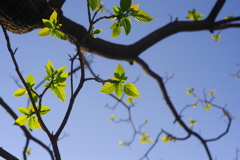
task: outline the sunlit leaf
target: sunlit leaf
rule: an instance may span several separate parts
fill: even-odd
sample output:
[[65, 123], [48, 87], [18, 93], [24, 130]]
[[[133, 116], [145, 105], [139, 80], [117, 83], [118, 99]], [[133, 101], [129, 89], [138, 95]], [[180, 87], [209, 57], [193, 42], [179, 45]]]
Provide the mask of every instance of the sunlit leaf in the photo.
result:
[[48, 112], [52, 109], [46, 106], [41, 106], [40, 116], [42, 116], [48, 113]]
[[152, 17], [145, 12], [141, 10], [138, 10], [133, 16], [136, 20], [142, 23], [146, 23], [151, 21], [154, 19]]
[[30, 88], [35, 84], [35, 80], [33, 75], [31, 74], [26, 77], [26, 82], [29, 88], [30, 86]]
[[117, 25], [113, 28], [112, 33], [112, 38], [114, 38], [118, 36], [119, 36], [122, 31], [121, 26], [119, 25]]
[[120, 147], [124, 146], [124, 143], [122, 141], [118, 141]]
[[140, 95], [138, 91], [138, 90], [135, 85], [131, 83], [128, 83], [124, 85], [123, 89], [125, 94], [129, 95], [127, 96], [140, 97]]
[[123, 91], [122, 85], [118, 83], [113, 84], [115, 85], [115, 92], [118, 99], [120, 99], [122, 95]]
[[211, 35], [211, 36], [215, 41], [219, 41], [221, 39], [221, 35], [217, 34], [219, 35]]
[[92, 9], [93, 12], [97, 7], [99, 3], [99, 0], [88, 0], [90, 8]]
[[14, 124], [14, 125], [21, 126], [25, 125], [27, 123], [28, 119], [29, 118], [25, 115], [21, 115], [23, 116], [19, 116], [16, 120]]
[[132, 5], [129, 7], [137, 11], [140, 5], [141, 4], [133, 4], [135, 5]]
[[58, 30], [55, 30], [55, 34], [57, 38], [64, 40], [66, 40], [67, 39], [65, 34], [62, 32]]
[[195, 122], [192, 118], [190, 118], [189, 123], [190, 126], [192, 126], [196, 124], [196, 120]]
[[48, 36], [50, 34], [51, 30], [48, 28], [46, 27], [42, 29], [38, 32], [38, 36]]
[[115, 91], [115, 85], [112, 83], [108, 82], [104, 84], [99, 92], [106, 94], [110, 94]]
[[23, 88], [21, 88], [17, 90], [12, 94], [16, 97], [18, 97], [23, 96], [26, 92], [27, 91], [25, 87]]
[[132, 96], [129, 96], [127, 100], [125, 102], [127, 103], [134, 104], [134, 101], [133, 103], [134, 99]]
[[115, 115], [110, 115], [109, 118], [111, 120], [115, 120]]
[[49, 21], [50, 19], [50, 23], [51, 21], [54, 26], [57, 24], [58, 20], [57, 21], [58, 16], [57, 18], [57, 11], [56, 13], [55, 9], [51, 15]]
[[118, 64], [118, 66], [116, 68], [114, 72], [114, 76], [118, 79], [122, 79], [125, 75], [125, 72], [123, 67], [121, 66], [123, 65]]
[[213, 91], [209, 91], [208, 94], [212, 96], [214, 96], [214, 95], [216, 91], [217, 90], [211, 90]]
[[122, 22], [126, 35], [128, 35], [130, 33], [131, 29], [131, 24], [129, 20], [130, 19], [123, 19]]
[[193, 93], [194, 89], [195, 88], [187, 88], [186, 91], [186, 95], [189, 95]]
[[165, 143], [169, 143], [170, 141], [170, 137], [169, 136], [165, 136], [160, 139]]
[[210, 110], [211, 106], [210, 102], [209, 104], [208, 102], [204, 107], [204, 109], [209, 110]]
[[58, 98], [64, 102], [66, 99], [66, 94], [65, 90], [61, 87], [56, 86], [53, 88], [51, 88], [53, 92], [54, 94], [55, 92], [55, 94]]
[[42, 19], [43, 22], [46, 27], [50, 29], [54, 27], [53, 23], [49, 20], [47, 19]]
[[27, 116], [28, 115], [30, 114], [29, 110], [27, 108], [21, 107], [23, 108], [18, 108], [18, 110], [22, 113]]

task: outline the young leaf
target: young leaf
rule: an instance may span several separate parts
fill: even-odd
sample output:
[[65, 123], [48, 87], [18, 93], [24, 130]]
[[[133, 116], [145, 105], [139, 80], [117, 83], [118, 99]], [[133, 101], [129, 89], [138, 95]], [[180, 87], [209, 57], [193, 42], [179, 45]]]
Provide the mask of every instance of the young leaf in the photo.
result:
[[134, 104], [134, 98], [130, 96], [129, 96], [127, 100], [125, 102], [127, 103]]
[[217, 91], [215, 90], [211, 90], [213, 91], [209, 91], [208, 94], [212, 96], [214, 96], [214, 93]]
[[17, 90], [12, 94], [16, 97], [19, 97], [24, 95], [26, 92], [27, 91], [26, 88], [21, 88]]
[[54, 27], [53, 23], [49, 20], [47, 19], [42, 19], [43, 22], [46, 27], [50, 29]]
[[114, 115], [110, 115], [109, 118], [111, 120], [115, 120], [115, 116]]
[[125, 75], [125, 72], [123, 67], [119, 64], [116, 68], [114, 72], [114, 76], [118, 79], [123, 79]]
[[217, 34], [219, 35], [211, 35], [211, 36], [216, 42], [220, 40], [221, 39], [221, 35]]
[[44, 28], [38, 32], [38, 36], [48, 36], [50, 34], [51, 30], [48, 28], [46, 27]]
[[47, 64], [48, 65], [45, 65], [46, 72], [49, 77], [52, 77], [54, 72], [54, 67], [52, 63], [50, 62], [52, 61], [48, 61]]
[[186, 95], [189, 95], [193, 93], [194, 89], [195, 88], [187, 88], [186, 91]]
[[210, 102], [209, 104], [208, 102], [204, 107], [204, 109], [209, 110], [210, 110], [211, 106]]
[[35, 126], [35, 122], [33, 118], [34, 117], [30, 117], [28, 121], [28, 127], [30, 131], [34, 131], [33, 130]]
[[135, 5], [131, 5], [130, 8], [136, 11], [138, 11], [138, 9], [140, 5], [138, 4], [133, 4]]
[[112, 83], [108, 82], [104, 84], [99, 92], [106, 94], [110, 94], [115, 91], [115, 87], [114, 83]]
[[104, 30], [100, 29], [98, 29], [94, 31], [93, 34], [99, 34]]
[[132, 1], [133, 0], [121, 0], [120, 3], [120, 7], [123, 12], [128, 10], [130, 8]]
[[28, 119], [29, 118], [25, 115], [21, 115], [23, 116], [19, 116], [16, 120], [14, 124], [14, 125], [21, 126], [25, 125], [27, 123]]
[[119, 15], [120, 9], [119, 7], [113, 6], [113, 10], [115, 15]]
[[92, 9], [93, 12], [97, 7], [99, 3], [99, 0], [88, 0], [90, 8]]
[[160, 139], [165, 143], [169, 143], [170, 141], [170, 137], [169, 136], [165, 136]]
[[137, 11], [134, 15], [131, 15], [138, 21], [142, 23], [146, 23], [151, 21], [154, 19], [152, 17], [145, 12], [141, 10]]
[[117, 25], [113, 28], [112, 33], [112, 38], [114, 38], [120, 35], [120, 34], [122, 30], [120, 25]]
[[196, 121], [191, 118], [190, 117], [189, 124], [191, 126], [192, 126], [196, 124]]
[[46, 106], [41, 106], [40, 116], [42, 116], [48, 113], [48, 112], [52, 109]]
[[61, 87], [56, 86], [53, 88], [51, 88], [53, 93], [61, 100], [64, 102], [66, 99], [66, 94], [65, 90]]
[[120, 99], [122, 95], [123, 91], [122, 85], [118, 83], [113, 84], [115, 85], [115, 92], [118, 99]]
[[51, 21], [53, 25], [56, 26], [57, 22], [58, 22], [57, 17], [58, 19], [57, 15], [57, 11], [56, 13], [55, 9], [51, 15], [49, 21], [50, 19], [50, 23]]
[[127, 35], [130, 33], [131, 29], [131, 24], [129, 20], [130, 19], [123, 19], [122, 23], [126, 34]]
[[29, 110], [27, 108], [21, 107], [23, 108], [18, 108], [18, 110], [22, 113], [27, 116], [28, 115], [30, 114]]
[[131, 83], [128, 83], [124, 85], [123, 89], [125, 94], [129, 95], [130, 96], [136, 97], [140, 97], [140, 95], [135, 85]]
[[55, 34], [57, 38], [64, 40], [66, 40], [67, 39], [65, 34], [62, 32], [58, 30], [55, 30]]
[[35, 83], [35, 80], [33, 75], [31, 74], [26, 77], [26, 82], [29, 88], [30, 87], [31, 89], [31, 86], [32, 88]]
[[40, 129], [41, 129], [41, 126], [39, 122], [37, 117], [34, 117], [35, 124], [35, 128]]

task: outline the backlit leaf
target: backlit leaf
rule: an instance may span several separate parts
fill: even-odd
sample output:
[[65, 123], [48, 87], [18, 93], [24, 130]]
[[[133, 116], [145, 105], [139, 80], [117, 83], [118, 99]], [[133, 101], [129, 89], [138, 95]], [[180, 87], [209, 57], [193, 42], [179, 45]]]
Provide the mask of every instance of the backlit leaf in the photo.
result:
[[29, 118], [25, 115], [21, 115], [23, 116], [19, 116], [16, 120], [14, 124], [14, 125], [21, 126], [25, 125], [27, 123], [28, 119]]
[[152, 17], [145, 12], [141, 10], [138, 10], [133, 16], [136, 20], [142, 23], [146, 23], [151, 21], [154, 19]]
[[35, 83], [35, 80], [33, 75], [31, 74], [26, 77], [26, 82], [28, 86], [28, 87], [32, 87]]
[[51, 30], [48, 28], [46, 27], [42, 29], [38, 32], [38, 36], [48, 36], [50, 34]]
[[211, 106], [210, 102], [209, 104], [208, 102], [204, 107], [204, 109], [209, 110], [210, 110]]
[[29, 115], [30, 113], [28, 109], [23, 107], [22, 108], [18, 108], [19, 111], [25, 115]]
[[61, 100], [64, 102], [66, 99], [66, 94], [65, 90], [61, 87], [55, 86], [56, 87], [52, 88], [53, 93]]
[[140, 97], [140, 95], [138, 91], [138, 90], [135, 85], [131, 83], [128, 83], [124, 85], [123, 89], [125, 94], [129, 95], [127, 96]]
[[110, 94], [115, 91], [115, 85], [112, 83], [108, 82], [104, 84], [99, 92], [106, 94]]
[[120, 99], [122, 95], [123, 91], [122, 85], [118, 83], [113, 84], [115, 85], [115, 92], [118, 99]]
[[27, 91], [25, 87], [23, 88], [21, 88], [17, 90], [12, 94], [16, 97], [18, 97], [23, 96], [26, 92]]
[[99, 0], [88, 0], [90, 8], [94, 11], [97, 7], [99, 3]]

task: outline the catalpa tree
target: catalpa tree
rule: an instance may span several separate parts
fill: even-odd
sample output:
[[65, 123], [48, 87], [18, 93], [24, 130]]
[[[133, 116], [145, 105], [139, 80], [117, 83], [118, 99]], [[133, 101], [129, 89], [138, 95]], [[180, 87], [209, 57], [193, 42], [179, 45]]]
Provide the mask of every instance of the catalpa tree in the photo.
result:
[[[238, 2], [228, 2], [221, 0], [214, 2], [205, 2], [208, 7], [195, 6], [190, 8], [192, 2], [184, 3], [174, 2], [184, 9], [184, 13], [176, 16], [172, 14], [173, 10], [165, 15], [167, 20], [160, 20], [161, 14], [154, 14], [166, 9], [169, 2], [141, 2], [129, 0], [121, 0], [117, 2], [107, 2], [96, 0], [87, 0], [80, 3], [81, 16], [73, 12], [78, 6], [71, 2], [63, 0], [0, 0], [1, 47], [3, 78], [0, 101], [3, 111], [7, 112], [5, 116], [14, 118], [14, 121], [2, 119], [0, 126], [3, 130], [0, 152], [0, 156], [7, 160], [24, 159], [46, 159], [45, 151], [51, 160], [70, 159], [160, 159], [216, 159], [229, 159], [231, 154], [236, 160], [239, 150], [236, 143], [229, 144], [221, 141], [230, 141], [237, 139], [238, 128], [234, 128], [233, 121], [237, 112], [232, 104], [239, 105], [237, 88], [233, 83], [239, 84], [233, 77], [239, 78], [238, 64], [234, 69], [225, 70], [228, 61], [232, 64], [237, 63], [239, 56], [235, 48], [227, 56], [218, 50], [225, 50], [221, 46], [221, 42], [235, 47], [239, 36], [231, 36], [234, 40], [230, 43], [225, 33], [230, 30], [238, 32], [240, 25], [240, 18], [234, 9]], [[178, 37], [177, 32], [203, 31], [208, 36], [203, 38], [201, 34], [192, 38], [183, 49], [185, 53], [182, 53], [183, 37]], [[177, 40], [166, 47], [158, 48], [159, 42], [172, 35], [176, 35]], [[67, 18], [69, 13], [78, 18], [85, 18], [87, 23], [74, 21]], [[10, 84], [6, 71], [6, 65], [9, 72], [15, 71], [15, 75], [11, 77], [14, 81]], [[15, 131], [9, 135], [12, 128], [22, 131], [26, 138], [21, 138]], [[235, 6], [231, 8], [234, 13], [225, 13], [224, 6], [228, 11], [228, 3]], [[5, 141], [8, 137], [18, 139], [8, 148], [9, 141]], [[194, 45], [205, 50], [207, 56], [199, 54], [199, 49], [195, 49]], [[21, 51], [23, 45], [27, 45], [31, 55]], [[71, 50], [65, 51], [65, 45], [74, 47], [75, 51]], [[116, 155], [112, 149], [117, 146], [120, 154]], [[109, 120], [117, 124], [127, 124], [123, 126], [108, 124]], [[123, 147], [127, 148], [126, 154], [121, 151]], [[227, 149], [228, 144], [235, 154]], [[23, 37], [28, 35], [34, 37], [30, 39]], [[130, 154], [129, 147], [136, 152]], [[16, 150], [21, 151], [22, 155], [17, 155]], [[138, 35], [142, 36], [140, 40], [135, 39]], [[11, 33], [20, 34], [17, 38]], [[36, 38], [41, 44], [33, 42]], [[222, 91], [221, 87], [230, 85]], [[5, 57], [9, 57], [9, 62], [5, 61]], [[108, 117], [108, 122], [104, 122], [104, 118]], [[168, 23], [161, 27], [162, 22]], [[103, 105], [108, 111], [102, 110]], [[35, 142], [33, 148], [30, 142]], [[210, 41], [203, 45], [203, 41]], [[70, 3], [75, 6], [68, 7]], [[19, 45], [23, 40], [25, 44]], [[20, 49], [12, 47], [17, 45]], [[222, 78], [223, 74], [228, 80]], [[151, 52], [162, 52], [152, 54]]]

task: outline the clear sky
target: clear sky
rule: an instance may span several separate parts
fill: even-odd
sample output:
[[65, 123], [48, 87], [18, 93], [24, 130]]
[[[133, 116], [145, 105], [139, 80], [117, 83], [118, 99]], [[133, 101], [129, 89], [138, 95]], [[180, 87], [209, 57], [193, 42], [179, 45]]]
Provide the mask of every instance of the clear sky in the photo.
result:
[[[194, 103], [195, 99], [190, 95], [186, 97], [186, 88], [194, 87], [197, 95], [203, 99], [204, 91], [216, 90], [214, 104], [227, 108], [235, 116], [229, 133], [218, 141], [209, 143], [210, 148], [213, 158], [219, 160], [234, 159], [235, 155], [232, 151], [240, 146], [240, 119], [240, 97], [240, 81], [229, 75], [236, 73], [240, 68], [235, 64], [240, 62], [240, 51], [239, 47], [240, 37], [239, 29], [229, 29], [221, 31], [222, 40], [215, 42], [211, 37], [211, 33], [207, 31], [178, 33], [167, 38], [142, 53], [140, 57], [146, 61], [153, 70], [161, 76], [174, 75], [166, 84], [171, 99], [179, 113], [186, 105]], [[64, 131], [66, 135], [59, 143], [62, 159], [107, 160], [136, 160], [141, 158], [152, 144], [140, 144], [139, 134], [130, 147], [119, 147], [118, 141], [131, 140], [133, 133], [130, 123], [113, 123], [107, 118], [114, 113], [116, 120], [127, 119], [127, 110], [119, 104], [115, 110], [103, 109], [106, 105], [113, 107], [117, 102], [109, 96], [98, 92], [102, 85], [94, 81], [87, 81], [77, 99], [69, 121]], [[137, 64], [131, 65], [127, 62], [105, 59], [94, 55], [92, 66], [94, 72], [104, 79], [112, 78], [115, 67], [119, 64], [123, 66], [128, 77], [127, 82], [134, 82], [140, 75], [140, 80], [136, 83], [142, 98], [135, 98], [136, 107], [132, 109], [132, 115], [133, 121], [137, 127], [142, 124], [143, 120], [147, 119], [149, 123], [143, 127], [142, 131], [147, 132], [155, 142], [158, 133], [163, 129], [178, 137], [186, 137], [186, 132], [176, 124], [173, 124], [174, 118], [162, 99], [162, 95], [155, 80], [149, 76], [145, 76], [143, 70]], [[146, 35], [170, 22], [171, 18], [180, 20], [184, 20], [188, 10], [195, 9], [206, 16], [216, 1], [173, 0], [169, 1], [155, 0], [133, 0], [133, 4], [140, 4], [140, 10], [144, 10], [154, 18], [153, 22], [142, 24], [132, 19], [132, 32], [126, 37], [124, 33], [112, 40], [110, 27], [112, 23], [110, 20], [103, 20], [94, 27], [105, 30], [98, 37], [112, 42], [129, 45], [135, 42]], [[46, 76], [44, 66], [49, 59], [57, 68], [66, 65], [70, 71], [69, 55], [75, 54], [75, 46], [66, 41], [55, 38], [37, 36], [38, 29], [27, 34], [19, 35], [9, 34], [13, 49], [19, 47], [16, 57], [24, 77], [30, 74], [34, 75], [38, 83]], [[182, 160], [207, 160], [207, 155], [201, 143], [196, 138], [192, 137], [186, 141], [171, 142], [167, 144], [160, 141], [158, 143], [149, 155], [150, 160], [171, 160], [175, 159]], [[27, 101], [25, 97], [16, 98], [11, 95], [18, 88], [13, 79], [17, 77], [9, 54], [6, 47], [6, 43], [2, 32], [0, 32], [0, 70], [1, 76], [0, 95], [12, 108], [19, 115], [17, 108], [27, 106]], [[204, 110], [203, 106], [199, 105], [195, 108], [190, 108], [183, 113], [186, 124], [191, 117], [198, 123], [192, 128], [206, 138], [214, 138], [221, 134], [226, 128], [226, 120], [220, 111], [213, 108], [208, 111]], [[25, 140], [23, 133], [17, 126], [13, 126], [14, 120], [0, 107], [0, 146], [21, 159]], [[43, 117], [51, 131], [55, 132], [61, 122], [68, 105], [70, 87], [67, 87], [67, 101], [63, 103], [49, 91], [43, 101], [44, 105], [51, 107], [52, 111]], [[63, 7], [63, 12], [65, 16], [88, 28], [88, 21], [85, 1], [72, 0], [65, 3]], [[217, 18], [219, 20], [231, 14], [239, 16], [240, 0], [228, 1]], [[32, 148], [32, 155], [28, 160], [46, 160], [51, 158], [42, 148], [31, 142], [29, 148]], [[48, 138], [42, 130], [33, 130], [33, 135], [50, 145]], [[106, 7], [110, 11], [113, 5], [118, 5], [119, 1], [104, 0]], [[73, 76], [76, 83], [80, 76], [77, 74]], [[87, 69], [87, 78], [91, 76]], [[40, 87], [39, 92], [44, 89]]]

